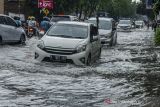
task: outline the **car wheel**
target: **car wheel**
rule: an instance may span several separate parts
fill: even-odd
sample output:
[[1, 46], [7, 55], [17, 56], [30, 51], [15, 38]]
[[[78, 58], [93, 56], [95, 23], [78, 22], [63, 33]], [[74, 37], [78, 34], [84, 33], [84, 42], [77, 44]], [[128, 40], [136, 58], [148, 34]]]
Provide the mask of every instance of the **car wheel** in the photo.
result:
[[91, 65], [91, 56], [90, 53], [87, 59], [86, 65], [89, 66]]
[[4, 44], [3, 43], [1, 36], [0, 39], [0, 45]]
[[25, 40], [26, 40], [24, 35], [21, 35], [20, 40], [20, 44], [25, 45]]

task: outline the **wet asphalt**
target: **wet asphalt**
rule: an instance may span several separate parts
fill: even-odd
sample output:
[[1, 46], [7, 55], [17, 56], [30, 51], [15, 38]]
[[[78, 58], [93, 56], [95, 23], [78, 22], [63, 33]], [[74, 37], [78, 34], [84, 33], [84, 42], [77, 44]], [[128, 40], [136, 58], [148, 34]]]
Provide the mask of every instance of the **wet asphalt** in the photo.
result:
[[102, 52], [101, 59], [99, 60], [90, 67], [80, 67], [73, 64], [60, 63], [40, 62], [34, 60], [34, 51], [36, 44], [38, 40], [36, 37], [28, 39], [26, 46], [16, 45], [6, 45], [0, 46], [0, 107], [68, 107], [160, 107], [160, 56], [159, 58], [160, 47], [156, 47], [153, 42], [154, 34], [152, 30], [148, 30], [144, 29], [137, 29], [130, 32], [118, 32], [117, 45], [113, 47], [104, 46]]

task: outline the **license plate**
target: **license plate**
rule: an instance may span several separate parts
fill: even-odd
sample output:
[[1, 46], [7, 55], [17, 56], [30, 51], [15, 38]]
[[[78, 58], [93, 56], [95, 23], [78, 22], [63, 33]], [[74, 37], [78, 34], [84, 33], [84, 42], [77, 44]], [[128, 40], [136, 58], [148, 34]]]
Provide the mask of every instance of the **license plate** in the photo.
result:
[[53, 61], [66, 62], [67, 58], [66, 56], [56, 56], [52, 55], [51, 54], [50, 59]]

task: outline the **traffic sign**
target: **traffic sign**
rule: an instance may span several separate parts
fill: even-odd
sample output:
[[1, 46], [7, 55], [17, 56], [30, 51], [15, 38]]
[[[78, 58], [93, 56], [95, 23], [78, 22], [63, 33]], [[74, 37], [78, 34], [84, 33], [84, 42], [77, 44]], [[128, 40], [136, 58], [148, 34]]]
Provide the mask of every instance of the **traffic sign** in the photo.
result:
[[53, 0], [38, 0], [38, 8], [42, 8], [53, 9]]

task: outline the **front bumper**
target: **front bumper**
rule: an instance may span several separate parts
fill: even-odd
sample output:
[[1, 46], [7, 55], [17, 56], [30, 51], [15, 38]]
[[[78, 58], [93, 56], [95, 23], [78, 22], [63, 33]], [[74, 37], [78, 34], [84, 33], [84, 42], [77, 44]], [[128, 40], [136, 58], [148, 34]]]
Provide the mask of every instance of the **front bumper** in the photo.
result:
[[111, 42], [111, 38], [100, 38], [101, 44], [107, 44]]
[[[53, 56], [64, 56], [68, 59], [66, 59], [67, 62], [71, 62], [72, 64], [72, 62], [77, 65], [85, 65], [86, 60], [87, 56], [87, 52], [85, 51], [80, 53], [76, 53], [71, 55], [65, 55], [53, 54], [46, 52], [45, 51], [40, 49], [41, 48], [36, 47], [35, 55], [35, 59], [39, 61], [45, 61], [45, 59], [49, 59], [50, 61], [50, 57]], [[53, 60], [52, 62], [54, 62]]]
[[117, 31], [125, 31], [123, 32], [127, 31], [131, 31], [131, 28], [123, 28], [119, 27], [121, 28], [117, 28]]

